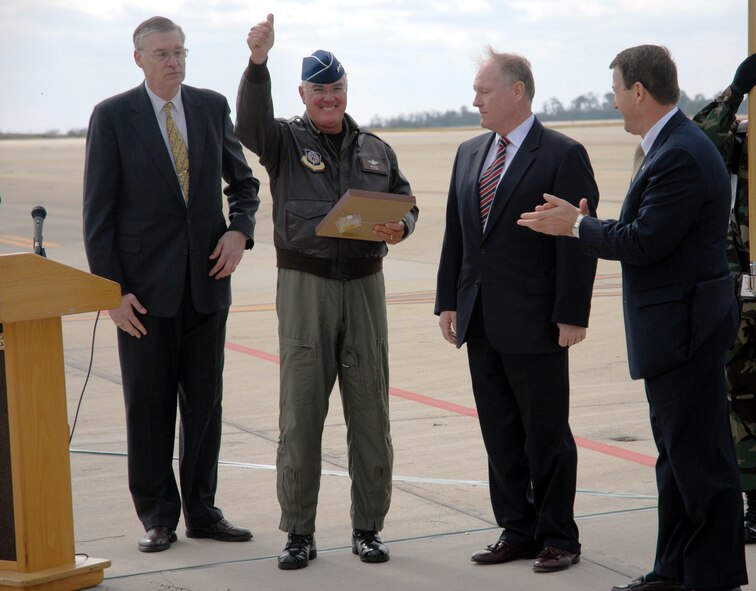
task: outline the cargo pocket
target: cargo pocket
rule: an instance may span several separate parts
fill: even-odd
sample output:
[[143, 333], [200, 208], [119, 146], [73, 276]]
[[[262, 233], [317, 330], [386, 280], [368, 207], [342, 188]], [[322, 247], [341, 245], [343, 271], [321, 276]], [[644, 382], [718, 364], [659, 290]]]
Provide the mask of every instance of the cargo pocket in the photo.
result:
[[315, 234], [315, 229], [318, 223], [331, 209], [333, 205], [330, 201], [297, 199], [299, 200], [290, 199], [286, 204], [286, 236], [290, 245], [304, 247], [310, 250], [327, 251], [330, 238], [320, 237]]
[[343, 395], [352, 409], [356, 411], [364, 411], [367, 407], [366, 390], [366, 386], [360, 361], [360, 357], [355, 349], [351, 348], [346, 348], [340, 362], [340, 377]]
[[279, 342], [281, 361], [281, 386], [280, 393], [282, 406], [290, 405], [301, 406], [312, 404], [316, 385], [317, 350], [314, 346], [301, 340], [285, 337], [280, 337]]

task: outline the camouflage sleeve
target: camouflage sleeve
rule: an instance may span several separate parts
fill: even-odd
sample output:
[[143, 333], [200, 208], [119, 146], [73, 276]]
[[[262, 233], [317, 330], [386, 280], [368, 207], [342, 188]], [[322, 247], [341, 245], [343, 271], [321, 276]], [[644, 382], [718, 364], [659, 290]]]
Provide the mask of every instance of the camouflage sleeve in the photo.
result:
[[731, 160], [733, 149], [734, 137], [733, 126], [735, 122], [737, 110], [742, 100], [743, 95], [736, 95], [728, 88], [719, 97], [702, 108], [691, 120], [710, 138], [722, 155], [727, 167], [731, 170]]
[[748, 248], [748, 202], [747, 179], [747, 157], [739, 143], [743, 140], [736, 135], [736, 114], [739, 106], [743, 99], [743, 95], [733, 93], [731, 88], [727, 88], [719, 97], [702, 108], [692, 119], [714, 144], [722, 156], [729, 172], [739, 176], [730, 219], [727, 250], [728, 262], [737, 286], [740, 281], [740, 276], [744, 269], [748, 268], [749, 253]]
[[749, 212], [748, 201], [747, 162], [747, 154], [743, 153], [741, 156], [734, 204], [731, 212], [727, 238], [727, 255], [729, 266], [739, 287], [741, 273], [749, 268], [749, 223], [748, 218]]

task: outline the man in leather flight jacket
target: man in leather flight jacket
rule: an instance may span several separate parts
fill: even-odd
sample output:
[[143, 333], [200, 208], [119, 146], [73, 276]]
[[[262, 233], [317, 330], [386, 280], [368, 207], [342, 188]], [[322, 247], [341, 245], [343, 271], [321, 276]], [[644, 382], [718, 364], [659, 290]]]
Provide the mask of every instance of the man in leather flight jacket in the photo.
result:
[[317, 555], [314, 534], [321, 465], [321, 440], [330, 394], [338, 376], [346, 421], [350, 475], [352, 479], [352, 550], [363, 562], [385, 562], [390, 553], [378, 536], [390, 505], [393, 451], [389, 429], [387, 324], [382, 260], [388, 251], [387, 244], [396, 244], [413, 232], [419, 211], [414, 206], [402, 219], [372, 227], [378, 241], [316, 236], [315, 228], [348, 188], [411, 195], [411, 187], [399, 169], [394, 151], [378, 137], [362, 130], [346, 112], [347, 80], [341, 63], [329, 52], [320, 50], [304, 58], [299, 92], [305, 106], [305, 115], [287, 120], [274, 117], [267, 57], [274, 40], [273, 14], [251, 28], [247, 40], [252, 54], [238, 91], [236, 133], [242, 143], [259, 157], [270, 178], [278, 272], [277, 308], [279, 320], [280, 368], [280, 433], [277, 460], [277, 492], [282, 514], [279, 529], [288, 533], [288, 541], [278, 560], [279, 569], [303, 568]]

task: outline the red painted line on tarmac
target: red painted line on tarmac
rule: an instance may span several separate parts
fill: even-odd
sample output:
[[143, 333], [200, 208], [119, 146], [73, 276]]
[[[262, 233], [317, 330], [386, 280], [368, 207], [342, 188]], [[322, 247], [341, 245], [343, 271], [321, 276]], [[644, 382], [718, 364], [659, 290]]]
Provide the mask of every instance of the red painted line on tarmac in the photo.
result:
[[[649, 467], [655, 467], [657, 458], [643, 454], [624, 449], [613, 445], [602, 443], [579, 437], [575, 437], [575, 442], [579, 447]], [[477, 411], [472, 408], [396, 388], [389, 388], [389, 394], [407, 400], [461, 415], [476, 418], [478, 417]], [[269, 353], [234, 343], [226, 342], [225, 348], [230, 350], [275, 363], [280, 363], [280, 357]]]
[[280, 357], [277, 355], [270, 354], [259, 350], [250, 348], [242, 345], [226, 342], [224, 348], [234, 351], [276, 363], [280, 363]]
[[390, 388], [389, 393], [394, 396], [444, 410], [467, 416], [478, 418], [477, 411], [472, 408], [414, 393], [394, 388]]
[[[656, 463], [656, 458], [628, 450], [615, 446], [598, 442], [583, 438], [575, 437], [576, 444], [581, 447], [587, 449], [651, 467], [654, 467]], [[478, 415], [475, 409], [395, 388], [390, 388], [390, 394], [405, 399], [459, 414], [476, 418]]]
[[578, 437], [574, 437], [576, 444], [580, 447], [643, 465], [649, 467], [655, 467], [657, 458], [629, 450], [615, 446], [594, 441]]

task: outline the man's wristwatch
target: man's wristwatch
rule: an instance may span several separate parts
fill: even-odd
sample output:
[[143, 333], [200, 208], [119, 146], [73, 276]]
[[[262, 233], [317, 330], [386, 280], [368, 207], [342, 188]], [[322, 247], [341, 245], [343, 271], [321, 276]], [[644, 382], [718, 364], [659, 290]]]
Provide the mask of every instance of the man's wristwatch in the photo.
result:
[[580, 213], [577, 217], [575, 222], [572, 227], [571, 232], [572, 236], [576, 238], [579, 238], [579, 229], [581, 222], [585, 216], [584, 214]]

